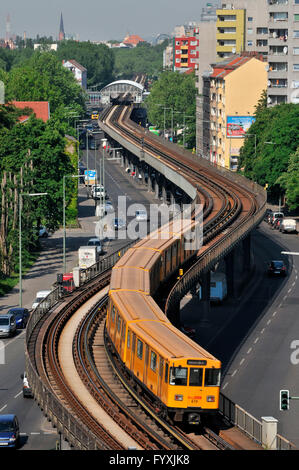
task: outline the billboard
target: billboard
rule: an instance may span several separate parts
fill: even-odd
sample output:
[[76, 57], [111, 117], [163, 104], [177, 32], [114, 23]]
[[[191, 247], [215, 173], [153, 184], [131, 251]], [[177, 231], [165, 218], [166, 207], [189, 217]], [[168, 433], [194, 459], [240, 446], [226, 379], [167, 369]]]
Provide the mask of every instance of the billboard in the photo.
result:
[[249, 129], [251, 125], [255, 122], [255, 117], [251, 116], [227, 116], [227, 121], [226, 136], [229, 138], [240, 138], [244, 137], [246, 133]]

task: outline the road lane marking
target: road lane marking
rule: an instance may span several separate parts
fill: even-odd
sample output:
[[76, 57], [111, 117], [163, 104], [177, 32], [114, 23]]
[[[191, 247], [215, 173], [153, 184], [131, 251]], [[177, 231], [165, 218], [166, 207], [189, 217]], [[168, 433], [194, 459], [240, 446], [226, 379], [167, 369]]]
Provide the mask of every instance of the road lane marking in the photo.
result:
[[242, 365], [245, 360], [243, 357], [239, 364], [240, 365]]
[[1, 413], [7, 406], [7, 404], [5, 404], [0, 410]]
[[248, 348], [250, 349], [247, 351], [247, 355], [248, 353], [249, 355], [252, 350], [252, 348]]
[[16, 395], [13, 397], [16, 398], [22, 394], [24, 392], [21, 391]]

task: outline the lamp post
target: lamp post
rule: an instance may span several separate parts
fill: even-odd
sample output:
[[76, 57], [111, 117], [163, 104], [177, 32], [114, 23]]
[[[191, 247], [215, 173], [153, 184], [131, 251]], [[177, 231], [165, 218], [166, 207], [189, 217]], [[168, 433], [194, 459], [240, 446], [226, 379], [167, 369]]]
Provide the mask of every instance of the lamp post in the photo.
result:
[[185, 148], [185, 122], [186, 118], [193, 118], [194, 120], [195, 116], [190, 115], [186, 115], [184, 110], [184, 112], [180, 111], [174, 111], [174, 113], [179, 114], [177, 113], [182, 114], [183, 114], [183, 148]]
[[25, 196], [31, 197], [42, 196], [49, 194], [47, 193], [19, 193], [19, 306], [22, 307], [22, 197]]
[[70, 178], [80, 178], [81, 175], [63, 175], [63, 271], [65, 274], [66, 270], [66, 210], [65, 212], [66, 206], [65, 208], [66, 204], [65, 185], [65, 179], [69, 177]]

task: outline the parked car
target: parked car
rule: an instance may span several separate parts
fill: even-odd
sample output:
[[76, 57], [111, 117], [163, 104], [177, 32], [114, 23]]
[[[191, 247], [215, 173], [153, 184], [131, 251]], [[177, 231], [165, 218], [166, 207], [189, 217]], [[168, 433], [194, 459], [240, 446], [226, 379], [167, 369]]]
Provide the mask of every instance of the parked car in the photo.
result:
[[103, 253], [103, 249], [102, 244], [99, 238], [92, 238], [88, 240], [87, 245], [88, 246], [95, 246], [97, 250], [98, 254], [102, 254]]
[[270, 222], [270, 224], [273, 225], [276, 219], [283, 219], [284, 215], [282, 212], [274, 212], [269, 216]]
[[22, 329], [26, 328], [27, 323], [29, 318], [29, 310], [25, 308], [17, 307], [19, 308], [13, 308], [8, 311], [8, 313], [10, 313], [14, 315], [15, 316], [16, 324], [16, 328], [18, 329]]
[[273, 223], [272, 228], [275, 229], [279, 229], [282, 219], [278, 218], [276, 218]]
[[28, 397], [32, 398], [33, 396], [32, 390], [29, 384], [28, 379], [25, 371], [24, 374], [21, 375], [21, 378], [23, 382], [23, 398]]
[[268, 268], [268, 270], [267, 271], [269, 276], [286, 276], [286, 267], [283, 260], [273, 260], [269, 263]]
[[43, 238], [47, 238], [49, 234], [45, 226], [40, 226], [39, 229], [39, 237]]
[[20, 436], [18, 419], [16, 415], [12, 414], [2, 414], [0, 417], [0, 447], [11, 447], [16, 448], [19, 444], [19, 440]]
[[108, 213], [113, 213], [114, 211], [113, 205], [112, 205], [111, 201], [106, 201], [105, 204], [105, 215], [110, 214]]
[[0, 337], [7, 337], [12, 336], [16, 334], [16, 322], [15, 315], [9, 312], [5, 314], [0, 314]]
[[192, 339], [195, 339], [196, 331], [194, 328], [189, 327], [185, 325], [182, 325], [180, 328], [180, 329], [184, 334]]
[[125, 222], [121, 219], [115, 218], [112, 222], [112, 226], [113, 226], [115, 230], [117, 230], [125, 228], [126, 226]]
[[284, 232], [292, 233], [296, 233], [297, 229], [297, 221], [294, 219], [283, 219], [280, 224], [279, 229], [281, 232], [286, 233]]
[[137, 210], [135, 214], [137, 222], [138, 221], [148, 221], [148, 217], [147, 212], [146, 210]]

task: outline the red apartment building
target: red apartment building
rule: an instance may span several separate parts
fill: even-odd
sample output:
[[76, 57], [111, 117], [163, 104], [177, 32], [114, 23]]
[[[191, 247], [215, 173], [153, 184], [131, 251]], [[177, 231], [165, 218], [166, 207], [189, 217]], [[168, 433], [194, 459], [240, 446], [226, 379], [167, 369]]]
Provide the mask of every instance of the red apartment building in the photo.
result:
[[173, 59], [173, 71], [180, 71], [195, 70], [196, 66], [199, 56], [198, 44], [199, 44], [198, 40], [195, 36], [196, 31], [194, 29], [194, 36], [175, 37], [173, 41], [173, 52], [174, 50]]

